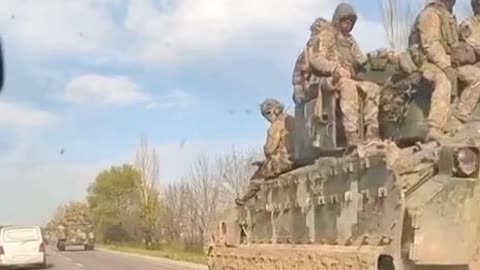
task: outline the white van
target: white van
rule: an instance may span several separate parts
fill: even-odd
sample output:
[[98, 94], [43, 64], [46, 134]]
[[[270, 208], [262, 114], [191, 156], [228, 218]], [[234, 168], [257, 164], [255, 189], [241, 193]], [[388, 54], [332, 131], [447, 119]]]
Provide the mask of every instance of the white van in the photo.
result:
[[46, 247], [41, 230], [38, 226], [7, 226], [0, 229], [0, 266], [39, 266], [45, 269], [47, 265], [46, 258]]

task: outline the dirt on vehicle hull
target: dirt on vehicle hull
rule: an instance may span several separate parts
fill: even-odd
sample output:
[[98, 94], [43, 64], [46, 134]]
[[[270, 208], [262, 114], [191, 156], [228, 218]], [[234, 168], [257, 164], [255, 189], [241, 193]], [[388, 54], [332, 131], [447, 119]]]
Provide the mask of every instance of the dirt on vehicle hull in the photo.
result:
[[326, 269], [372, 269], [369, 267], [377, 265], [377, 259], [382, 253], [382, 249], [377, 247], [349, 247], [322, 245], [297, 245], [294, 247], [287, 245], [253, 245], [251, 246], [242, 246], [235, 249], [229, 248], [222, 248], [216, 249], [212, 255], [209, 263], [210, 269], [242, 269], [246, 270], [267, 269], [289, 269], [293, 270], [316, 269], [323, 266]]

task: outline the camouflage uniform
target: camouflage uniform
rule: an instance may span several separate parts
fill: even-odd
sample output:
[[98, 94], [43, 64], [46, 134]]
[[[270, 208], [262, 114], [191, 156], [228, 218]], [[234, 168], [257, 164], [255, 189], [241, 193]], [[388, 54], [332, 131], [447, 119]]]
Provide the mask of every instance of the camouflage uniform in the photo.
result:
[[239, 205], [243, 205], [259, 191], [261, 183], [266, 179], [273, 178], [292, 169], [293, 168], [294, 140], [294, 118], [283, 111], [283, 105], [279, 102], [275, 100], [267, 99], [261, 106], [262, 115], [272, 123], [268, 129], [266, 143], [264, 146], [264, 154], [266, 158], [251, 178], [247, 193], [241, 198], [236, 198], [236, 203]]
[[[367, 131], [366, 135], [368, 139], [378, 138], [378, 111], [380, 95], [380, 87], [373, 83], [366, 81], [359, 81], [355, 80], [355, 76], [367, 62], [367, 58], [361, 51], [356, 41], [353, 36], [342, 33], [334, 26], [346, 17], [356, 17], [356, 12], [350, 5], [343, 3], [337, 7], [333, 16], [331, 27], [326, 27], [316, 36], [312, 50], [310, 62], [311, 66], [315, 73], [321, 74], [322, 77], [320, 85], [322, 91], [337, 91], [340, 101], [340, 106], [343, 116], [343, 123], [349, 145], [359, 143], [359, 94], [358, 90], [362, 91], [365, 95], [364, 120], [367, 127]], [[353, 78], [341, 77], [338, 81], [333, 79], [333, 75], [341, 68], [348, 70]]]
[[[456, 107], [455, 117], [462, 122], [467, 122], [477, 105], [480, 98], [480, 71], [478, 58], [476, 60], [477, 64], [473, 65], [466, 65], [459, 67], [459, 80], [465, 82], [466, 86], [461, 95]], [[467, 18], [460, 24], [459, 31], [459, 35], [460, 39], [472, 47], [476, 55], [480, 55], [480, 11], [478, 7], [480, 7], [480, 0], [472, 0], [472, 5], [475, 15]]]
[[[296, 104], [303, 104], [308, 101], [316, 97], [322, 93], [316, 90], [311, 91], [311, 86], [315, 86], [319, 84], [319, 77], [315, 75], [311, 72], [309, 60], [309, 55], [311, 48], [318, 33], [320, 29], [323, 25], [328, 23], [327, 21], [321, 18], [319, 18], [314, 21], [310, 27], [311, 34], [309, 39], [304, 50], [299, 55], [295, 64], [292, 76], [292, 85], [294, 86], [294, 90], [293, 99]], [[317, 90], [319, 88], [313, 87]]]
[[[315, 37], [323, 25], [328, 23], [327, 21], [321, 18], [317, 18], [310, 27], [310, 37], [304, 49], [299, 55], [295, 64], [292, 76], [292, 84], [294, 88], [293, 99], [295, 103], [295, 128], [297, 136], [296, 138], [297, 142], [295, 145], [295, 157], [300, 158], [305, 152], [304, 143], [307, 139], [308, 141], [305, 126], [305, 111], [304, 104], [312, 99], [317, 98], [315, 115], [321, 115], [321, 106], [322, 94], [319, 88], [319, 84], [320, 78], [312, 74], [309, 61], [309, 53]], [[316, 112], [320, 110], [320, 114]]]
[[458, 41], [458, 37], [456, 31], [456, 18], [442, 0], [433, 0], [423, 9], [417, 17], [413, 28], [409, 38], [409, 45], [412, 47], [416, 46], [419, 50], [420, 55], [416, 57], [417, 61], [422, 77], [433, 85], [433, 89], [430, 112], [428, 118], [430, 129], [427, 138], [434, 139], [441, 135], [446, 127], [450, 107], [450, 103], [452, 88], [452, 82], [456, 82], [456, 70], [452, 67], [452, 63], [450, 53], [453, 47]]

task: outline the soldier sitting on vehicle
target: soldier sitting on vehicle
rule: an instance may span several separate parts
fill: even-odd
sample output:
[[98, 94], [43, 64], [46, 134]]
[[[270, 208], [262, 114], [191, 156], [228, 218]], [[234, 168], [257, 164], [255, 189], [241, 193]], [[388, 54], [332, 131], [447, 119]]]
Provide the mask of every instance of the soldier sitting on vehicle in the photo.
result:
[[261, 162], [254, 162], [253, 165], [260, 166], [251, 178], [247, 193], [241, 198], [237, 198], [235, 201], [237, 205], [242, 206], [260, 190], [261, 183], [265, 180], [273, 178], [292, 169], [294, 164], [293, 160], [294, 148], [294, 118], [284, 111], [284, 105], [278, 101], [273, 99], [267, 99], [260, 106], [261, 112], [264, 118], [271, 123], [267, 133], [267, 140], [264, 149], [265, 160]]
[[478, 55], [480, 55], [480, 0], [472, 0], [471, 5], [474, 15], [467, 18], [459, 25], [459, 32], [460, 44], [453, 50], [452, 57], [453, 64], [457, 67], [459, 72], [458, 76], [460, 81], [466, 82], [466, 86], [459, 99], [453, 116], [461, 123], [465, 123], [469, 121], [472, 114], [479, 101], [480, 95], [480, 59], [478, 59]]
[[328, 23], [325, 19], [321, 18], [317, 18], [310, 27], [310, 37], [305, 47], [299, 55], [295, 64], [292, 76], [292, 83], [294, 87], [293, 100], [296, 105], [300, 105], [322, 94], [318, 92], [319, 88], [319, 82], [320, 78], [314, 74], [313, 74], [310, 66], [309, 57], [313, 45], [321, 28], [323, 28]]
[[[334, 13], [332, 23], [320, 30], [314, 41], [311, 54], [310, 63], [313, 73], [321, 77], [320, 87], [322, 91], [334, 91], [338, 93], [339, 97], [340, 108], [342, 112], [343, 124], [348, 145], [358, 145], [361, 141], [359, 130], [359, 118], [364, 117], [366, 128], [366, 140], [377, 140], [379, 136], [378, 110], [380, 95], [380, 87], [374, 83], [366, 81], [360, 80], [356, 78], [359, 73], [364, 70], [368, 60], [359, 47], [351, 32], [357, 20], [357, 14], [353, 7], [345, 3], [341, 3], [337, 7]], [[364, 94], [364, 115], [360, 116], [359, 90]]]
[[322, 18], [317, 18], [310, 27], [310, 37], [306, 44], [306, 46], [299, 55], [296, 60], [292, 76], [292, 84], [294, 88], [293, 96], [293, 100], [295, 104], [295, 131], [296, 129], [295, 157], [300, 158], [305, 153], [304, 144], [307, 138], [305, 129], [306, 125], [305, 118], [305, 105], [308, 101], [317, 98], [314, 115], [319, 119], [321, 115], [322, 106], [322, 94], [319, 87], [320, 77], [313, 75], [311, 69], [309, 60], [313, 43], [320, 30], [320, 29], [329, 22]]
[[427, 135], [427, 140], [436, 140], [442, 137], [446, 129], [450, 106], [452, 91], [456, 91], [457, 85], [457, 80], [462, 81], [465, 85], [456, 108], [453, 113], [456, 119], [464, 123], [473, 110], [474, 106], [472, 106], [470, 99], [478, 93], [479, 73], [479, 69], [471, 65], [464, 65], [460, 67], [456, 67], [452, 58], [452, 53], [459, 44], [456, 18], [452, 12], [456, 0], [433, 0], [426, 5], [417, 18], [409, 38], [409, 46], [412, 48], [418, 48], [419, 55], [414, 58], [421, 72], [423, 79], [432, 84], [433, 90], [431, 100], [430, 112], [428, 117], [429, 127], [429, 131]]

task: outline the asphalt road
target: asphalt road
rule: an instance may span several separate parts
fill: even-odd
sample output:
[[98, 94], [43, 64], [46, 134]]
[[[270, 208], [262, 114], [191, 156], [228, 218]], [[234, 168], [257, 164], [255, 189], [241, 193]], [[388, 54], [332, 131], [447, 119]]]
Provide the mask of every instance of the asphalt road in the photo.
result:
[[191, 265], [187, 263], [176, 262], [165, 259], [150, 258], [145, 256], [130, 255], [103, 250], [87, 251], [79, 250], [75, 250], [60, 252], [53, 248], [49, 248], [47, 252], [48, 256], [47, 259], [49, 266], [48, 268], [52, 270], [140, 270], [205, 270], [208, 268], [203, 266]]

